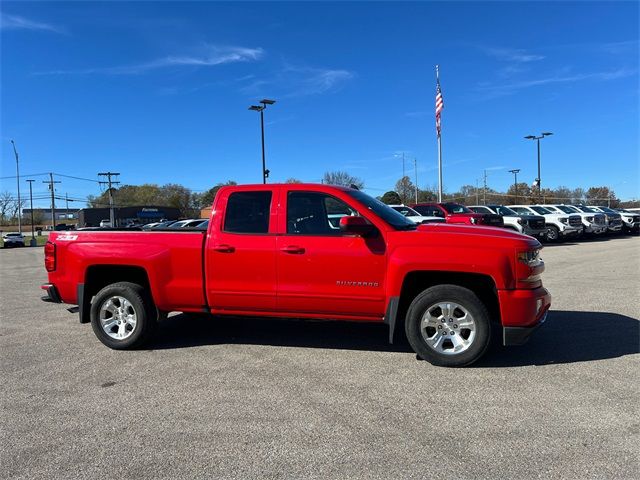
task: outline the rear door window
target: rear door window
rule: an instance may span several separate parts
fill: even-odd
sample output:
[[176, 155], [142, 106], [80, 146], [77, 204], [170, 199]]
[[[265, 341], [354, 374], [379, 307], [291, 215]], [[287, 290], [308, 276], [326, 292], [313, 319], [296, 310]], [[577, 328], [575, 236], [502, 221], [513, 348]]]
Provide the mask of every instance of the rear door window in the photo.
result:
[[226, 208], [223, 231], [231, 233], [258, 234], [265, 234], [269, 232], [270, 210], [272, 195], [271, 191], [249, 191], [245, 192], [234, 192], [229, 197]]

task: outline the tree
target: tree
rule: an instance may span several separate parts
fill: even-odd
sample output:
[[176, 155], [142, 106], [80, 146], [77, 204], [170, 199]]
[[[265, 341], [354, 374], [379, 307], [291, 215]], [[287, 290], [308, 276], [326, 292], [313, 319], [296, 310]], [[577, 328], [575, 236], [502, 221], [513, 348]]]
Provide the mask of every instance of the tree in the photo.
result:
[[621, 201], [616, 198], [615, 194], [612, 190], [605, 186], [600, 187], [590, 187], [587, 191], [585, 196], [588, 204], [603, 205], [609, 205], [613, 207], [617, 207]]
[[504, 203], [511, 204], [527, 204], [531, 203], [532, 199], [532, 192], [531, 188], [529, 184], [525, 182], [518, 182], [517, 185], [517, 195], [516, 192], [516, 185], [511, 185], [507, 191], [507, 196]]
[[418, 189], [418, 202], [433, 202], [437, 201], [437, 187], [429, 187], [425, 189]]
[[198, 199], [200, 209], [201, 208], [207, 208], [212, 206], [215, 196], [217, 192], [222, 186], [233, 185], [237, 185], [237, 181], [229, 180], [226, 182], [217, 184], [213, 187], [199, 196]]
[[300, 180], [292, 177], [293, 178], [289, 178], [283, 183], [290, 184], [299, 184], [304, 183]]
[[386, 191], [380, 198], [380, 200], [384, 203], [388, 205], [399, 204], [403, 202], [397, 192], [393, 191]]
[[404, 176], [396, 182], [395, 189], [399, 196], [403, 204], [405, 204], [412, 201], [412, 199], [415, 199], [415, 187], [411, 180], [409, 176]]
[[571, 202], [569, 203], [581, 203], [584, 201], [585, 193], [584, 189], [581, 188], [577, 188], [572, 191], [571, 196]]
[[335, 185], [349, 187], [353, 185], [360, 189], [364, 188], [364, 181], [357, 177], [353, 176], [348, 173], [344, 171], [329, 171], [324, 173], [323, 180], [323, 184]]

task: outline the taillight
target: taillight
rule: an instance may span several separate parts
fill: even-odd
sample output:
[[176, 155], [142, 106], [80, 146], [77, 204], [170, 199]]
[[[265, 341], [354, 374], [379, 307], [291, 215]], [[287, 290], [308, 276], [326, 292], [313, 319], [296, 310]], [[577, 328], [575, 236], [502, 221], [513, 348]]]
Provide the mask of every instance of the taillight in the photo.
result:
[[55, 271], [56, 267], [56, 248], [54, 243], [47, 241], [44, 248], [45, 254], [45, 267], [48, 272]]

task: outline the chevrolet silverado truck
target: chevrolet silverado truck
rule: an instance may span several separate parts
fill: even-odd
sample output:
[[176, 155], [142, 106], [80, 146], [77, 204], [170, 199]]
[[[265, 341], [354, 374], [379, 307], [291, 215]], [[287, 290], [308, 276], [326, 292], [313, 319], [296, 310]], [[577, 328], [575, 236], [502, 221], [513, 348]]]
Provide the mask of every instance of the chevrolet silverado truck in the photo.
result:
[[422, 215], [427, 216], [433, 216], [445, 218], [446, 223], [455, 224], [482, 225], [485, 226], [504, 227], [502, 216], [490, 213], [476, 213], [465, 206], [451, 202], [444, 202], [442, 203], [422, 203], [412, 204], [411, 207]]
[[522, 344], [546, 318], [551, 298], [540, 279], [545, 266], [540, 257], [541, 245], [536, 239], [502, 229], [434, 223], [418, 225], [379, 201], [355, 189], [311, 184], [222, 186], [215, 197], [207, 231], [195, 229], [134, 231], [101, 229], [70, 232], [52, 232], [44, 248], [48, 283], [41, 286], [47, 293], [43, 300], [76, 305], [81, 323], [90, 323], [99, 341], [114, 349], [137, 348], [150, 340], [157, 323], [168, 312], [192, 312], [213, 315], [275, 317], [372, 322], [388, 324], [390, 341], [403, 330], [409, 343], [419, 357], [436, 365], [453, 367], [471, 364], [482, 356], [497, 332], [505, 345]]

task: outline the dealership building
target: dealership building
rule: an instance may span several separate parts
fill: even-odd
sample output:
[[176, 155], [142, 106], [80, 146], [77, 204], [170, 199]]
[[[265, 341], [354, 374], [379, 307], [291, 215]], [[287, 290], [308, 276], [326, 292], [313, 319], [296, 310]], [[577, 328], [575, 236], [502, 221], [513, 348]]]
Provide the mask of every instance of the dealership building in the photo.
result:
[[[114, 208], [116, 222], [116, 226], [123, 226], [132, 223], [141, 223], [143, 224], [165, 220], [177, 220], [180, 216], [179, 209], [171, 207], [161, 206], [132, 206], [130, 207], [118, 207]], [[102, 220], [109, 220], [110, 216], [110, 208], [85, 208], [78, 211], [78, 227], [99, 227]]]

